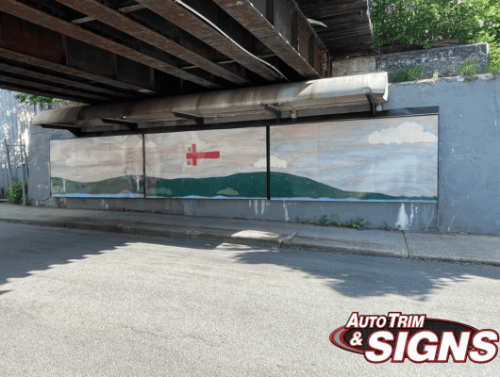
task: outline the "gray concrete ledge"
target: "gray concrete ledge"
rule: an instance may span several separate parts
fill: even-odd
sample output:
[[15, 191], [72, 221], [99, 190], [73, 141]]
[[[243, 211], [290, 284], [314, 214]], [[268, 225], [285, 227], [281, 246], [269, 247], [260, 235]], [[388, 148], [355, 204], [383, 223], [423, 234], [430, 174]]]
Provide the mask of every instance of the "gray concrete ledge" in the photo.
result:
[[162, 199], [120, 198], [91, 198], [53, 197], [48, 205], [59, 208], [121, 211], [144, 211], [174, 215], [206, 217], [212, 217], [218, 219], [263, 220], [292, 223], [296, 224], [306, 220], [311, 223], [325, 215], [329, 218], [334, 217], [342, 222], [346, 222], [360, 218], [369, 223], [371, 228], [382, 228], [387, 225], [396, 230], [401, 223], [404, 230], [415, 231], [436, 227], [436, 220], [437, 202], [381, 202], [359, 201], [311, 201], [248, 199], [198, 199], [166, 198]]
[[39, 207], [24, 207], [1, 203], [0, 208], [0, 221], [46, 226], [163, 237], [181, 239], [189, 239], [240, 244], [265, 247], [319, 250], [328, 252], [393, 257], [479, 263], [500, 265], [500, 237], [490, 236], [374, 230], [359, 230], [281, 222], [249, 220], [221, 219], [202, 217], [116, 211], [67, 209]]

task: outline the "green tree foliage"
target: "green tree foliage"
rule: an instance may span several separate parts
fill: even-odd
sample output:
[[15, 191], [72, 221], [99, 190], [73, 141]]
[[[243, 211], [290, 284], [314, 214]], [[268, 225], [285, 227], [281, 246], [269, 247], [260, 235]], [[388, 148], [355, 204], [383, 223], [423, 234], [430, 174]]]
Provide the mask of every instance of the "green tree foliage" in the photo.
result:
[[[44, 104], [46, 103], [54, 105], [62, 101], [60, 100], [62, 99], [43, 97], [45, 96], [40, 96], [29, 94], [23, 93], [19, 93], [14, 96], [14, 97], [19, 103], [24, 104], [22, 103], [27, 103], [30, 105], [40, 104]], [[87, 104], [77, 102], [75, 103], [79, 106], [84, 106]]]
[[[10, 203], [15, 204], [21, 204], [23, 201], [22, 183], [18, 182], [14, 182], [11, 186], [8, 187], [7, 192], [7, 198]], [[25, 182], [25, 187], [26, 193], [27, 195], [27, 185]]]
[[420, 45], [426, 48], [431, 48], [432, 42], [447, 39], [459, 38], [462, 43], [471, 43], [486, 42], [490, 43], [490, 69], [496, 72], [500, 71], [500, 0], [374, 0], [372, 10], [372, 19], [374, 30], [376, 47], [394, 44], [413, 44]]
[[41, 96], [32, 95], [32, 94], [19, 93], [13, 97], [20, 103], [27, 103], [31, 105], [48, 103], [50, 104], [54, 104], [59, 102], [62, 100], [55, 98], [49, 98]]

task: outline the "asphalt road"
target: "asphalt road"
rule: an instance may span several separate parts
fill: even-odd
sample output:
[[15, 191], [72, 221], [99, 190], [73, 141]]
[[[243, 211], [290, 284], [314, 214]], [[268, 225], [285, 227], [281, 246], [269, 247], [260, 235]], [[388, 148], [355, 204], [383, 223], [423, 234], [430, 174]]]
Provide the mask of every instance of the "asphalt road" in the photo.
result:
[[0, 376], [72, 376], [347, 376], [498, 376], [500, 368], [500, 355], [488, 364], [415, 364], [407, 361], [401, 364], [369, 364], [362, 356], [341, 350], [329, 343], [329, 335], [335, 329], [344, 325], [353, 310], [363, 314], [386, 314], [394, 311], [462, 322], [477, 328], [499, 330], [500, 268], [349, 255], [335, 255], [322, 252], [269, 249], [235, 245], [141, 237], [96, 232], [0, 223]]

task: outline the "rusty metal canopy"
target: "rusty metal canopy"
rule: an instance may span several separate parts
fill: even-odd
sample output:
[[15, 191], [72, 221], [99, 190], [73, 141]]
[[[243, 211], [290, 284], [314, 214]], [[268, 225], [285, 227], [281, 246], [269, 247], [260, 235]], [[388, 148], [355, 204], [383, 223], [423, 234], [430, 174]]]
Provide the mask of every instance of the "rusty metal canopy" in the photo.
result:
[[143, 100], [109, 104], [64, 108], [42, 111], [33, 119], [33, 124], [49, 128], [64, 128], [74, 131], [80, 136], [102, 132], [110, 134], [157, 132], [168, 132], [171, 127], [187, 127], [195, 125], [201, 128], [217, 125], [237, 125], [241, 122], [258, 121], [270, 121], [291, 118], [299, 120], [303, 117], [336, 113], [344, 113], [376, 110], [377, 106], [388, 101], [388, 77], [386, 72], [306, 81], [298, 83], [283, 84], [247, 89], [239, 89]]

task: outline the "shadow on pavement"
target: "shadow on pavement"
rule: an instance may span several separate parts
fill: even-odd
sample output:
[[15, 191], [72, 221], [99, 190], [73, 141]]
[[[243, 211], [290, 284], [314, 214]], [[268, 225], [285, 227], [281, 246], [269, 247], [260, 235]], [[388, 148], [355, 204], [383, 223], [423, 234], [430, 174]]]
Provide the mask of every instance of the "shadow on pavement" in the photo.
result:
[[500, 280], [500, 268], [487, 266], [434, 262], [378, 257], [335, 254], [314, 251], [286, 250], [282, 249], [278, 252], [260, 252], [256, 251], [242, 253], [237, 256], [237, 260], [242, 263], [254, 264], [272, 264], [307, 273], [309, 278], [324, 279], [331, 288], [342, 295], [355, 298], [374, 297], [389, 295], [398, 295], [412, 298], [422, 301], [426, 301], [428, 295], [453, 283], [464, 283], [473, 277], [480, 277], [492, 280]]
[[[28, 225], [0, 222], [0, 295], [10, 291], [2, 289], [3, 284], [8, 283], [8, 279], [29, 277], [33, 271], [40, 271], [47, 270], [57, 265], [69, 264], [76, 260], [83, 260], [88, 256], [95, 255], [124, 246], [133, 242], [146, 242], [161, 245], [182, 247], [186, 241], [127, 235], [61, 228], [44, 227]], [[209, 250], [216, 248], [218, 244], [203, 242], [196, 242], [196, 249]]]
[[[405, 260], [390, 258], [335, 254], [325, 252], [284, 249], [258, 248], [248, 246], [227, 244], [224, 249], [231, 252], [230, 259], [238, 263], [257, 265], [267, 265], [271, 264], [307, 274], [305, 278], [322, 279], [333, 290], [345, 296], [356, 298], [397, 295], [425, 301], [429, 295], [454, 283], [464, 283], [475, 276], [490, 280], [500, 280], [500, 267]], [[210, 242], [167, 239], [90, 231], [54, 228], [8, 223], [0, 223], [0, 295], [9, 291], [1, 288], [10, 279], [30, 276], [30, 272], [47, 270], [56, 265], [66, 264], [108, 251], [123, 247], [132, 242], [144, 242], [167, 246], [192, 248], [199, 250], [213, 250], [220, 246], [220, 242]]]

